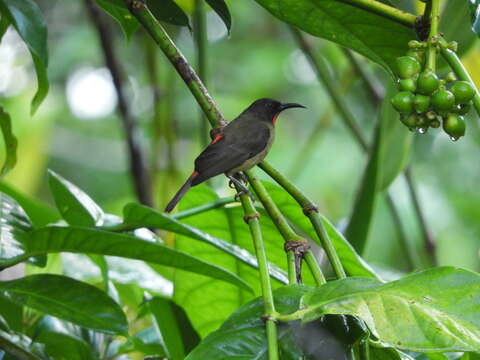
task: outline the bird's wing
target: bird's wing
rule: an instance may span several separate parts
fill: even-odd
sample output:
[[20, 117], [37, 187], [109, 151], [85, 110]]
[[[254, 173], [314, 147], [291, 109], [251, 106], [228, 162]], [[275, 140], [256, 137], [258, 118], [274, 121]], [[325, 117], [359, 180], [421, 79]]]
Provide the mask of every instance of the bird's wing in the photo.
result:
[[195, 170], [199, 173], [198, 177], [194, 179], [194, 185], [198, 184], [212, 177], [226, 172], [239, 166], [244, 162], [264, 150], [268, 143], [270, 136], [270, 129], [265, 125], [259, 122], [254, 122], [242, 124], [242, 129], [234, 129], [235, 131], [225, 131], [222, 138], [216, 141], [215, 140], [199, 155], [195, 161]]

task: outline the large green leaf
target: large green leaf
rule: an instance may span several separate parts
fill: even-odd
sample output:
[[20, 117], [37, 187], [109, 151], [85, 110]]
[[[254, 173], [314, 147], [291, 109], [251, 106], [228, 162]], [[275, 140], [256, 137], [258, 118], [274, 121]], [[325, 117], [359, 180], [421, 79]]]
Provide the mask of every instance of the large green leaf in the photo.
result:
[[113, 233], [100, 230], [77, 227], [67, 227], [51, 226], [32, 231], [24, 238], [24, 244], [27, 250], [27, 255], [33, 255], [62, 252], [85, 253], [116, 256], [146, 261], [179, 269], [203, 275], [227, 282], [251, 291], [250, 287], [241, 279], [235, 275], [215, 265], [210, 264], [187, 254], [163, 245], [146, 241], [131, 235]]
[[17, 160], [16, 156], [17, 146], [17, 140], [12, 131], [12, 125], [10, 116], [0, 105], [0, 126], [2, 133], [3, 139], [5, 146], [5, 158], [4, 163], [0, 172], [0, 176], [5, 174], [12, 169], [15, 165]]
[[[244, 263], [255, 268], [258, 268], [257, 259], [250, 252], [236, 245], [208, 234], [192, 226], [183, 223], [166, 214], [145, 206], [134, 203], [127, 205], [124, 209], [124, 223], [131, 224], [140, 227], [151, 227], [169, 231], [205, 242], [233, 256]], [[269, 268], [272, 277], [286, 284], [288, 282], [287, 277], [284, 271], [270, 263]]]
[[[23, 242], [24, 237], [31, 231], [32, 225], [28, 217], [20, 206], [12, 199], [8, 196], [0, 192], [0, 268], [4, 265], [8, 264], [12, 259], [25, 256], [27, 252], [26, 248]], [[37, 256], [39, 257], [26, 258], [30, 263], [41, 266], [44, 266], [46, 262], [46, 256]]]
[[480, 35], [480, 0], [469, 0], [470, 2], [470, 9], [472, 24], [472, 29], [479, 37]]
[[68, 224], [88, 227], [98, 225], [102, 225], [104, 214], [100, 207], [84, 192], [76, 186], [51, 170], [49, 170], [49, 184], [57, 207], [62, 216]]
[[91, 285], [60, 275], [38, 274], [11, 281], [0, 282], [0, 290], [12, 301], [85, 327], [107, 333], [125, 333], [128, 327], [126, 318], [119, 305], [115, 302], [102, 291]]
[[108, 0], [95, 0], [100, 7], [114, 19], [116, 20], [122, 29], [127, 40], [129, 40], [134, 33], [136, 32], [140, 25], [137, 19], [131, 14], [129, 10], [125, 8], [123, 0], [120, 4], [115, 4]]
[[391, 72], [396, 58], [405, 54], [408, 49], [408, 41], [417, 38], [413, 30], [402, 25], [370, 12], [343, 2], [334, 0], [255, 0], [279, 19], [315, 36], [329, 40], [356, 51], [382, 66]]
[[[191, 276], [182, 272], [176, 272], [173, 279], [175, 283], [174, 296], [174, 301], [185, 310], [192, 322], [195, 328], [202, 337], [217, 329], [230, 314], [253, 296], [239, 288], [211, 279], [203, 279], [196, 275]], [[195, 215], [183, 220], [187, 224], [218, 238], [222, 239], [252, 252], [254, 251], [248, 225], [243, 221], [243, 209], [239, 206], [219, 208]], [[184, 236], [175, 236], [175, 243], [176, 248], [198, 257], [205, 261], [212, 262], [232, 271], [253, 286], [256, 295], [260, 295], [260, 285], [258, 271], [222, 251], [202, 242], [194, 241]], [[267, 216], [260, 219], [268, 261], [282, 268], [286, 269], [286, 257], [283, 247], [283, 241]], [[190, 190], [182, 200], [180, 204], [182, 210], [193, 208], [218, 199], [215, 193], [207, 186], [201, 185]], [[274, 287], [280, 286], [278, 282], [271, 282]]]
[[188, 353], [199, 343], [200, 337], [193, 328], [186, 314], [182, 308], [169, 299], [158, 297], [154, 297], [147, 302], [147, 305], [154, 318], [154, 322], [165, 347], [167, 351], [167, 358], [174, 360], [183, 360]]
[[480, 275], [466, 270], [450, 267], [441, 267], [416, 273], [390, 283], [383, 284], [373, 279], [361, 278], [349, 278], [328, 283], [303, 297], [302, 302], [302, 320], [306, 322], [314, 320], [325, 314], [347, 314], [357, 316], [364, 320], [373, 335], [388, 346], [419, 352], [475, 351], [480, 348]]
[[[324, 217], [320, 215], [322, 223], [340, 258], [346, 272], [351, 276], [374, 277], [379, 277], [372, 269], [355, 251], [351, 245], [335, 227]], [[303, 213], [302, 209], [292, 197], [277, 185], [269, 182], [262, 182], [275, 202], [289, 221], [311, 239], [319, 244], [321, 244], [309, 220]]]
[[[329, 315], [316, 322], [303, 325], [299, 323], [277, 324], [280, 359], [296, 360], [305, 355], [313, 359], [326, 359], [347, 360], [351, 346], [358, 341], [358, 335], [364, 336], [355, 326], [350, 326], [357, 321], [352, 317], [348, 318], [343, 316]], [[211, 360], [230, 359], [268, 359], [268, 349], [264, 321], [260, 319], [264, 313], [264, 305], [262, 299], [255, 299], [240, 308], [226, 320], [220, 328], [206, 337], [196, 349], [188, 356], [187, 360], [207, 359]], [[313, 289], [305, 286], [294, 285], [280, 288], [274, 292], [275, 308], [281, 313], [289, 313], [298, 309], [300, 297]]]
[[[265, 323], [260, 319], [264, 313], [263, 300], [256, 299], [241, 307], [226, 320], [220, 328], [209, 335], [187, 356], [186, 360], [197, 360], [252, 359], [268, 359], [268, 351], [265, 328]], [[282, 313], [289, 313], [298, 309], [301, 296], [312, 288], [297, 286], [288, 286], [275, 290], [274, 297], [276, 310]], [[292, 344], [296, 327], [292, 326], [278, 326], [278, 341], [282, 359], [298, 359], [303, 353]]]
[[46, 96], [48, 92], [49, 85], [46, 71], [48, 64], [47, 35], [47, 29], [45, 21], [41, 13], [39, 8], [35, 2], [31, 0], [0, 0], [0, 10], [1, 14], [6, 16], [29, 48], [34, 64], [37, 76], [38, 85], [38, 89], [32, 101], [31, 112], [34, 113]]

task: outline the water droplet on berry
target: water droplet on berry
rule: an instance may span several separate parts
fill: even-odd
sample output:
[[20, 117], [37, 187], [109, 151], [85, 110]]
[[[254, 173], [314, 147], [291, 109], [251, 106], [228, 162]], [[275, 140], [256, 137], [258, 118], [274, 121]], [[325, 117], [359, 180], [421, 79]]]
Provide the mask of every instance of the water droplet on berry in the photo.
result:
[[451, 141], [455, 141], [454, 142], [458, 140], [459, 138], [460, 137], [456, 137], [450, 136]]
[[418, 132], [421, 134], [425, 134], [427, 132], [427, 128], [425, 127], [420, 127], [419, 129], [418, 127]]

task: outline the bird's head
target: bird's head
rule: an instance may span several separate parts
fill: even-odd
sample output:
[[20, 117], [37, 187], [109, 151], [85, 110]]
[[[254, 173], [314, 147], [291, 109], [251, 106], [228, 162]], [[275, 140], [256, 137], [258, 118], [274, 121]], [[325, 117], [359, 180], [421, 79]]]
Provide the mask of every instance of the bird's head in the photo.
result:
[[262, 98], [252, 103], [245, 111], [254, 115], [261, 121], [265, 121], [273, 124], [274, 125], [279, 114], [284, 110], [291, 108], [306, 108], [303, 105], [295, 103], [283, 103], [279, 101], [272, 99], [266, 98]]

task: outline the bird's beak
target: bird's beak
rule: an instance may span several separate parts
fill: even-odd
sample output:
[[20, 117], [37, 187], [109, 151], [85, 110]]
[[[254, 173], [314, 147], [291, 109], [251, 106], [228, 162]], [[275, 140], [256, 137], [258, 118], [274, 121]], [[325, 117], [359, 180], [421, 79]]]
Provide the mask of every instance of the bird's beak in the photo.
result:
[[282, 111], [291, 108], [306, 108], [306, 107], [300, 104], [296, 103], [283, 103], [280, 107], [280, 111]]

